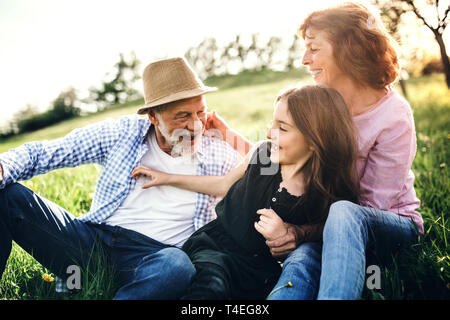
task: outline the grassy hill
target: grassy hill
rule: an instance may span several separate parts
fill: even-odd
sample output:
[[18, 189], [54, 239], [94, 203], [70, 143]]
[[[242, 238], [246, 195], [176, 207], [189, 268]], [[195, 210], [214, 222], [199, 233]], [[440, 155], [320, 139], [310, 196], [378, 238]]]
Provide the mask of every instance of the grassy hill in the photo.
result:
[[[261, 128], [265, 128], [266, 124], [272, 117], [272, 107], [275, 96], [284, 87], [295, 84], [301, 80], [312, 83], [309, 76], [304, 72], [295, 70], [287, 73], [270, 71], [254, 72], [244, 72], [237, 76], [221, 76], [211, 78], [205, 81], [206, 85], [219, 87], [219, 91], [206, 94], [209, 111], [216, 110], [236, 129], [244, 133]], [[139, 100], [122, 105], [116, 105], [104, 111], [71, 119], [37, 131], [15, 136], [0, 142], [0, 152], [3, 152], [29, 141], [56, 139], [63, 136], [74, 129], [109, 118], [118, 118], [123, 115], [132, 114], [144, 103], [144, 99]]]
[[[425, 226], [425, 234], [421, 241], [408, 256], [400, 257], [383, 270], [382, 290], [365, 290], [364, 299], [450, 299], [450, 251], [448, 247], [450, 229], [449, 225], [450, 199], [448, 192], [450, 188], [449, 176], [450, 124], [450, 96], [442, 75], [429, 76], [407, 80], [408, 98], [414, 111], [417, 134], [417, 154], [413, 166], [413, 170], [416, 176], [415, 185], [416, 191], [422, 203], [420, 210], [424, 218]], [[255, 141], [265, 138], [266, 124], [272, 117], [273, 100], [281, 89], [296, 83], [312, 83], [310, 77], [300, 70], [287, 73], [268, 71], [261, 72], [248, 72], [235, 76], [226, 76], [210, 78], [205, 82], [211, 86], [217, 86], [221, 90], [207, 95], [208, 110], [215, 110], [226, 119], [230, 126], [247, 136], [250, 140]], [[42, 274], [50, 273], [19, 247], [15, 245], [6, 270], [0, 282], [0, 299], [108, 299], [112, 297], [115, 288], [110, 287], [108, 278], [99, 281], [83, 283], [81, 292], [73, 294], [55, 294], [54, 283], [42, 281]], [[50, 199], [77, 216], [89, 211], [96, 182], [102, 168], [92, 165], [86, 165], [81, 167], [56, 170], [45, 175], [36, 177], [23, 183], [41, 195]], [[73, 119], [41, 130], [0, 141], [0, 153], [29, 141], [51, 139], [63, 136], [72, 130], [108, 118], [117, 118], [123, 115], [135, 113], [138, 107], [143, 104], [143, 99], [132, 103], [87, 116]]]

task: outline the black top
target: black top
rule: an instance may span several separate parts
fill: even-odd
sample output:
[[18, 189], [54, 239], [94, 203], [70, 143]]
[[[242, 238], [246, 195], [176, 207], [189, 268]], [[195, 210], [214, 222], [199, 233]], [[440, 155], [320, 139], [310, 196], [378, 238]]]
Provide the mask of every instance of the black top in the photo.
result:
[[264, 238], [254, 227], [254, 222], [259, 220], [259, 216], [255, 211], [265, 208], [272, 208], [281, 218], [285, 222], [299, 225], [307, 222], [306, 215], [303, 211], [304, 205], [297, 206], [294, 211], [292, 208], [299, 202], [300, 198], [292, 195], [284, 188], [280, 188], [280, 184], [282, 180], [280, 165], [270, 161], [270, 142], [264, 142], [258, 148], [252, 157], [248, 167], [243, 177], [232, 185], [227, 194], [216, 206], [217, 221], [225, 230], [238, 244], [251, 253], [265, 255], [270, 254]]

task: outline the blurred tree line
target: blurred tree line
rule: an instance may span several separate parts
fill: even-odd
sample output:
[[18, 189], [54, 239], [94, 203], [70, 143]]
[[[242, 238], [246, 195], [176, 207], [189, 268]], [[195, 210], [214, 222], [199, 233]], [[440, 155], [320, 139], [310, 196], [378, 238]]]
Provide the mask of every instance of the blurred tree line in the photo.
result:
[[243, 71], [259, 71], [267, 69], [282, 71], [286, 71], [300, 66], [300, 57], [302, 46], [302, 41], [296, 36], [289, 39], [272, 36], [270, 37], [264, 37], [259, 34], [253, 34], [247, 38], [239, 34], [231, 41], [223, 45], [219, 45], [215, 39], [210, 37], [205, 38], [198, 46], [190, 47], [185, 54], [186, 58], [202, 79], [214, 76], [232, 74], [236, 74]]
[[[44, 112], [38, 112], [36, 107], [29, 105], [17, 112], [7, 128], [0, 132], [0, 138], [5, 138], [17, 134], [37, 130], [64, 120], [83, 115], [83, 106], [91, 106], [92, 111], [96, 112], [110, 108], [115, 105], [121, 104], [141, 98], [140, 91], [136, 88], [141, 86], [140, 62], [133, 52], [127, 56], [120, 54], [119, 60], [98, 87], [91, 87], [87, 98], [80, 98], [75, 88], [69, 88], [60, 93], [58, 97], [52, 102], [48, 110]], [[197, 46], [188, 49], [185, 56], [202, 78], [206, 78], [214, 75], [235, 74], [245, 70], [262, 70], [266, 69], [281, 70], [286, 70], [294, 68], [299, 57], [301, 42], [296, 36], [289, 43], [278, 37], [264, 38], [258, 34], [254, 34], [246, 41], [239, 35], [232, 41], [224, 45], [219, 46], [214, 38], [207, 38]]]
[[[260, 34], [246, 35], [236, 35], [233, 40], [221, 45], [212, 37], [205, 38], [199, 45], [191, 47], [186, 51], [185, 56], [202, 79], [214, 76], [235, 74], [245, 71], [260, 71], [268, 69], [278, 71], [287, 71], [301, 66], [301, 58], [303, 50], [303, 43], [298, 36], [280, 38], [275, 36], [265, 37]], [[69, 88], [60, 93], [52, 103], [47, 111], [40, 113], [31, 105], [16, 113], [13, 120], [6, 129], [0, 130], [0, 138], [39, 129], [67, 119], [82, 115], [87, 105], [95, 112], [141, 98], [140, 90], [141, 84], [140, 62], [132, 51], [129, 55], [120, 54], [118, 61], [99, 86], [90, 88], [88, 97], [79, 99], [77, 91], [73, 88]], [[408, 43], [402, 30], [411, 31], [411, 22], [404, 21], [408, 14], [416, 17], [416, 26], [425, 25], [433, 34], [439, 48], [440, 56], [431, 59], [422, 57], [418, 54], [420, 50], [401, 50], [400, 55], [405, 73], [414, 75], [427, 74], [441, 72], [445, 74], [447, 85], [450, 89], [450, 64], [443, 39], [443, 34], [448, 24], [450, 17], [450, 6], [447, 1], [429, 0], [419, 3], [408, 0], [372, 0], [373, 4], [379, 8], [383, 21], [392, 35], [400, 44], [400, 48], [404, 49], [402, 42]], [[436, 13], [433, 21], [430, 17], [425, 18], [422, 12], [432, 7]], [[406, 86], [403, 80], [408, 76], [403, 73], [400, 79], [400, 84], [406, 98], [407, 95]]]
[[84, 112], [82, 106], [93, 106], [94, 111], [100, 111], [117, 104], [133, 101], [141, 97], [139, 90], [136, 89], [136, 84], [141, 77], [139, 70], [140, 63], [134, 52], [126, 56], [121, 53], [118, 61], [102, 82], [99, 87], [91, 87], [89, 90], [89, 96], [85, 98], [80, 98], [77, 92], [73, 87], [63, 90], [54, 101], [52, 101], [47, 111], [42, 112], [38, 112], [36, 107], [28, 105], [23, 109], [15, 113], [13, 119], [5, 129], [0, 132], [0, 138], [5, 138], [17, 134], [34, 131], [71, 118], [79, 116]]

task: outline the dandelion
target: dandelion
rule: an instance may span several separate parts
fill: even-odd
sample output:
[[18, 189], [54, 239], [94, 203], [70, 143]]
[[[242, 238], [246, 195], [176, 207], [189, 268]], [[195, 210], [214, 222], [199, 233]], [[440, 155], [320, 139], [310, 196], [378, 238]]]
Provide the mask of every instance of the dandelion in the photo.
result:
[[287, 287], [293, 287], [293, 285], [291, 281], [289, 281], [289, 282], [275, 289], [269, 294], [267, 298], [269, 298], [272, 294], [281, 289]]
[[422, 147], [421, 150], [421, 151], [425, 153], [427, 151], [426, 147]]
[[42, 279], [46, 282], [52, 282], [54, 281], [54, 277], [53, 277], [50, 275], [46, 273], [42, 275]]
[[440, 168], [443, 168], [447, 165], [445, 163], [441, 163], [440, 166]]

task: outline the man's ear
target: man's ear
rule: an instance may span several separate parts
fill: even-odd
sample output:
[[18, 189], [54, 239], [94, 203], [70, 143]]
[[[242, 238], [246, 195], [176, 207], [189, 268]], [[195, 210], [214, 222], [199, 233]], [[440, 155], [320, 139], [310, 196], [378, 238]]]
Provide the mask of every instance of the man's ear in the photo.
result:
[[148, 112], [148, 117], [150, 121], [151, 121], [153, 125], [158, 126], [159, 124], [158, 117], [156, 115], [156, 111], [151, 109]]

